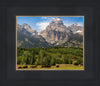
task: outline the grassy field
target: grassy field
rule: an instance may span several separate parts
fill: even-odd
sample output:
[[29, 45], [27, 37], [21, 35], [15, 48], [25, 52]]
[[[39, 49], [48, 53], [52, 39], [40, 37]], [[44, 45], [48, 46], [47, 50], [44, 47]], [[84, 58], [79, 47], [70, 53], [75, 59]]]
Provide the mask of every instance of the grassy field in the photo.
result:
[[[77, 66], [70, 64], [66, 65], [61, 65], [58, 67], [54, 66], [48, 67], [43, 67], [42, 69], [41, 65], [36, 66], [35, 68], [32, 68], [30, 67], [34, 65], [18, 65], [17, 65], [16, 69], [19, 70], [84, 70], [84, 67], [79, 65]], [[25, 67], [26, 67], [27, 66], [27, 68], [22, 68]]]

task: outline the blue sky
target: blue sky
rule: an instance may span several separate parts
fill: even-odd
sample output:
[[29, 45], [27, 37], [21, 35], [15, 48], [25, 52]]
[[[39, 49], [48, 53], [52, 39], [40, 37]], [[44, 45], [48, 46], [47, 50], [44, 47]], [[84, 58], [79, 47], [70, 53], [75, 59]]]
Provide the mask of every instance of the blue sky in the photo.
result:
[[[25, 17], [17, 16], [17, 24], [20, 24], [21, 25], [25, 23], [31, 26], [31, 28], [37, 31], [40, 31], [45, 29], [47, 25], [49, 25], [50, 22], [55, 18], [57, 17], [44, 17], [46, 16], [42, 17]], [[69, 26], [75, 23], [78, 23], [79, 26], [83, 26], [83, 17], [60, 17], [64, 24], [64, 25]]]

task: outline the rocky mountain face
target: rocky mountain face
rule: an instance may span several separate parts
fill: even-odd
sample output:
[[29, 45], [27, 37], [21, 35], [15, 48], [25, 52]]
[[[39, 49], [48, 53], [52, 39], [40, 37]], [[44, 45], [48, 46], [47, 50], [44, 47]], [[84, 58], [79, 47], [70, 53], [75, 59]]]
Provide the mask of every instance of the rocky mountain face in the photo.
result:
[[21, 25], [17, 24], [17, 46], [20, 47], [30, 48], [37, 47], [49, 47], [50, 46], [41, 35], [38, 35], [38, 32], [34, 30], [27, 24], [25, 24]]
[[44, 40], [46, 39], [43, 39], [37, 38], [33, 36], [29, 36], [22, 33], [23, 32], [18, 32], [17, 35], [17, 47], [31, 48], [40, 47], [49, 47], [50, 45]]
[[21, 32], [26, 35], [30, 36], [34, 36], [39, 34], [38, 33], [37, 31], [32, 29], [28, 24], [23, 24], [21, 25], [17, 24], [17, 31]]
[[68, 25], [68, 29], [70, 29], [74, 35], [75, 34], [77, 33], [82, 35], [83, 31], [83, 27], [77, 25], [79, 24], [75, 23], [73, 25], [69, 26]]
[[68, 41], [69, 37], [71, 34], [70, 30], [64, 25], [62, 20], [59, 18], [55, 18], [57, 19], [52, 20], [50, 23], [46, 28], [46, 29], [40, 32], [40, 35], [44, 37], [47, 42], [51, 44], [60, 45], [67, 41]]
[[82, 45], [83, 39], [83, 27], [77, 25], [79, 24], [76, 23], [70, 26], [66, 27], [63, 23], [63, 22], [60, 18], [56, 18], [52, 20], [46, 28], [46, 29], [39, 32], [39, 35], [37, 31], [32, 29], [28, 24], [23, 24], [21, 25], [17, 24], [17, 43], [18, 47], [29, 47], [27, 48], [36, 47], [43, 47], [58, 46], [68, 46], [72, 47], [74, 46], [78, 46]]

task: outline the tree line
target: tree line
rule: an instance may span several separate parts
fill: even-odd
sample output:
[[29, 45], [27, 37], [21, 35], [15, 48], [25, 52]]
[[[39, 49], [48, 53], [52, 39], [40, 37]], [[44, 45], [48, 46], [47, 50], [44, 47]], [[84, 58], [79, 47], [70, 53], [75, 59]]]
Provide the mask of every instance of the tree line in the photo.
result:
[[79, 65], [83, 65], [83, 50], [82, 48], [78, 48], [68, 47], [70, 48], [66, 47], [53, 47], [41, 48], [43, 47], [39, 48], [22, 48], [18, 47], [17, 50], [17, 64], [20, 65], [44, 65], [48, 66], [49, 65], [64, 64], [70, 64]]

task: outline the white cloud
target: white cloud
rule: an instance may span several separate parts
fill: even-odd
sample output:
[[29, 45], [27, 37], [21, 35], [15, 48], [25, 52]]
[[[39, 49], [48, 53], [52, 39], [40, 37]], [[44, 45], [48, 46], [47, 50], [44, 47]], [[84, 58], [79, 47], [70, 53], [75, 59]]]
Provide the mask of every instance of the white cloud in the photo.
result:
[[40, 31], [45, 29], [49, 24], [49, 22], [41, 22], [36, 24], [38, 27]]
[[55, 19], [53, 16], [52, 19]]
[[43, 19], [48, 19], [48, 17], [40, 17]]
[[41, 18], [46, 20], [42, 22], [39, 22], [36, 24], [38, 28], [40, 31], [46, 29], [46, 28], [49, 24], [54, 18], [55, 17], [42, 17]]
[[46, 21], [51, 21], [51, 20], [56, 18], [52, 17], [41, 17], [42, 19], [46, 19]]

